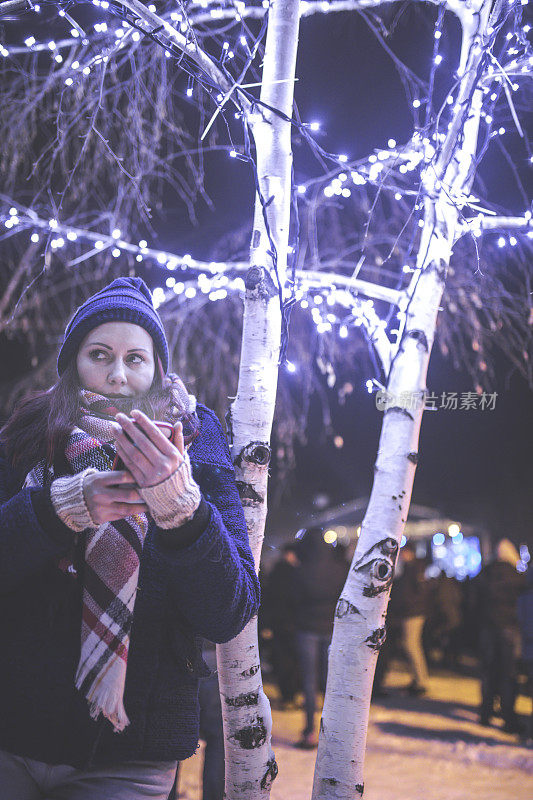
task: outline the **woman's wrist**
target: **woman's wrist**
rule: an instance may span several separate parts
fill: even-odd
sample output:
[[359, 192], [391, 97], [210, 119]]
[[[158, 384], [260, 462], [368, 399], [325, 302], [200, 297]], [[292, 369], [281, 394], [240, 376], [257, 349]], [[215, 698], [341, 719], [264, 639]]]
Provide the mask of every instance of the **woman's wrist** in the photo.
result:
[[51, 485], [50, 492], [51, 499], [56, 513], [63, 523], [76, 532], [81, 532], [86, 529], [98, 527], [92, 519], [85, 500], [83, 485], [86, 476], [99, 471], [90, 467], [75, 475], [62, 477], [54, 480]]
[[151, 515], [158, 526], [163, 529], [174, 529], [191, 520], [200, 503], [201, 495], [199, 487], [192, 476], [190, 461], [186, 450], [182, 462], [175, 472], [162, 482], [153, 486], [140, 488], [139, 491], [144, 501], [149, 507]]

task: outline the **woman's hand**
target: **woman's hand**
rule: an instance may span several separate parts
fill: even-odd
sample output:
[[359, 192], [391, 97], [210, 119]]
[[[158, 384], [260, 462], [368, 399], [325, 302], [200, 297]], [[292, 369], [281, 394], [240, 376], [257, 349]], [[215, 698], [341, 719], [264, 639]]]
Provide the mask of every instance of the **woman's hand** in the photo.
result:
[[126, 471], [107, 471], [88, 474], [85, 478], [83, 484], [83, 492], [86, 505], [93, 522], [98, 525], [124, 518], [133, 514], [148, 513], [148, 508], [134, 485], [135, 481], [132, 475]]
[[145, 414], [138, 410], [132, 410], [131, 419], [124, 414], [120, 413], [116, 415], [116, 421], [120, 426], [116, 431], [115, 443], [118, 454], [132, 475], [137, 486], [141, 488], [151, 487], [163, 482], [175, 472], [183, 461], [184, 443], [181, 423], [176, 423], [174, 427], [174, 444], [167, 439], [164, 435]]

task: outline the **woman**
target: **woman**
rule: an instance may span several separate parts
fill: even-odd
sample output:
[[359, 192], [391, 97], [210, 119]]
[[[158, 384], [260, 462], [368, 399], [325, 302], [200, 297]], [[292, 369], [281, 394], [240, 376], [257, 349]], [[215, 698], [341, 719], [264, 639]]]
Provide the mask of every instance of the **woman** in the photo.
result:
[[[62, 800], [167, 798], [177, 763], [194, 753], [198, 739], [197, 679], [209, 672], [201, 659], [201, 636], [219, 643], [233, 638], [257, 611], [259, 591], [229, 451], [218, 420], [210, 409], [196, 404], [177, 377], [168, 375], [168, 347], [162, 325], [143, 280], [121, 277], [89, 299], [77, 311], [66, 330], [58, 361], [59, 380], [51, 389], [21, 403], [0, 434], [0, 800]], [[170, 442], [149, 418], [172, 422], [175, 437]], [[124, 468], [112, 469], [116, 455]]]

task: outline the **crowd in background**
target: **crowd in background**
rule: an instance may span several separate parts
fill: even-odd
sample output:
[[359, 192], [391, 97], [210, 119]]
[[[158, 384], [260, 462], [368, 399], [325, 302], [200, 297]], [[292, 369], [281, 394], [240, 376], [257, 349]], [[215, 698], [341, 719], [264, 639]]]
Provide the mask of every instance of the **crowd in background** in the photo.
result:
[[[482, 700], [479, 712], [479, 724], [490, 725], [498, 713], [503, 719], [503, 730], [533, 740], [533, 717], [523, 721], [514, 713], [519, 678], [529, 681], [527, 691], [533, 690], [533, 567], [524, 575], [516, 570], [519, 554], [510, 540], [502, 539], [497, 546], [494, 559], [484, 567], [476, 578], [460, 582], [442, 572], [438, 577], [427, 579], [427, 559], [418, 557], [415, 545], [409, 542], [402, 548], [396, 577], [392, 588], [387, 617], [387, 637], [378, 658], [372, 695], [374, 699], [389, 694], [385, 680], [393, 659], [404, 658], [412, 679], [402, 690], [412, 696], [423, 696], [428, 691], [428, 671], [439, 668], [461, 671], [473, 668], [479, 676]], [[260, 645], [263, 670], [277, 686], [278, 696], [271, 703], [284, 710], [303, 708], [303, 730], [295, 746], [306, 750], [317, 746], [316, 727], [317, 697], [326, 688], [328, 653], [333, 629], [334, 611], [350, 567], [345, 547], [325, 542], [323, 528], [307, 529], [299, 539], [284, 546], [270, 571], [262, 576], [262, 603], [259, 617]], [[209, 644], [204, 654], [213, 673], [200, 685], [201, 737], [206, 743], [203, 776], [203, 800], [222, 800], [224, 792], [224, 757], [221, 710], [216, 673], [215, 647]], [[178, 796], [176, 785], [169, 798]]]
[[[533, 739], [533, 718], [520, 720], [515, 711], [519, 682], [525, 684], [522, 691], [531, 693], [533, 685], [533, 567], [526, 574], [517, 572], [518, 552], [509, 540], [501, 539], [492, 558], [475, 578], [459, 581], [443, 572], [435, 578], [426, 578], [428, 561], [417, 556], [416, 546], [409, 541], [402, 549], [397, 575], [392, 588], [387, 619], [387, 638], [378, 658], [372, 698], [387, 695], [386, 678], [392, 658], [404, 658], [412, 680], [403, 690], [414, 696], [422, 696], [428, 691], [428, 668], [444, 667], [453, 670], [474, 672], [480, 678], [481, 700], [478, 722], [485, 726], [493, 724], [497, 715], [502, 718], [504, 731]], [[307, 531], [301, 540], [284, 547], [277, 562], [263, 582], [262, 608], [260, 613], [261, 651], [272, 670], [272, 676], [279, 690], [279, 702], [282, 708], [294, 708], [300, 691], [304, 699], [305, 725], [297, 747], [315, 747], [314, 720], [317, 693], [325, 689], [327, 669], [327, 651], [331, 638], [335, 606], [349, 569], [344, 547], [325, 543], [322, 529], [314, 528]]]

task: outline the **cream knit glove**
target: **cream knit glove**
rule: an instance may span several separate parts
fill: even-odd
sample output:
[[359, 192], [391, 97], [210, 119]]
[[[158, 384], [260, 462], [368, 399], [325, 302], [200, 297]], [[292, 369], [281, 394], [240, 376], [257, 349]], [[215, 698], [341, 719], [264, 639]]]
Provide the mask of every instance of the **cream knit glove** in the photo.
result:
[[191, 466], [188, 453], [184, 453], [183, 460], [177, 470], [165, 480], [155, 486], [140, 488], [139, 491], [143, 499], [148, 506], [152, 517], [160, 529], [167, 529], [177, 528], [192, 518], [200, 503], [201, 496], [199, 487], [192, 477]]
[[89, 474], [97, 473], [99, 471], [90, 467], [72, 476], [61, 477], [54, 480], [51, 485], [51, 498], [55, 511], [63, 523], [76, 532], [81, 532], [86, 529], [98, 527], [92, 519], [86, 504], [83, 489], [84, 478]]

